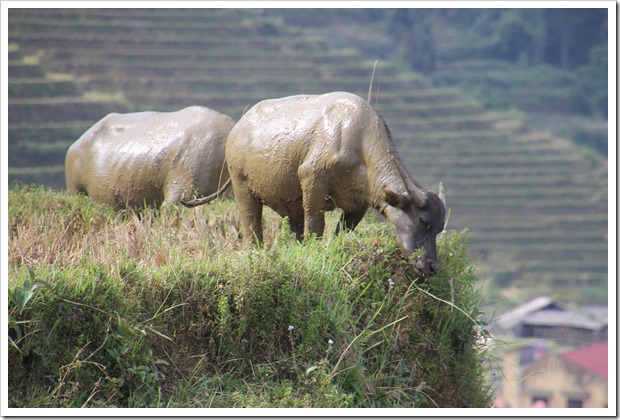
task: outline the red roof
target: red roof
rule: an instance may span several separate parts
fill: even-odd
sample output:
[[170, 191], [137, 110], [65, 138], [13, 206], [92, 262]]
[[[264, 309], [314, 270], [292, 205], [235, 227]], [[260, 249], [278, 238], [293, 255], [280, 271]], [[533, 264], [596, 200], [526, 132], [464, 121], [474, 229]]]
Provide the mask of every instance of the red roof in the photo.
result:
[[606, 341], [597, 343], [561, 354], [560, 357], [572, 362], [600, 376], [607, 378], [608, 376], [608, 343]]

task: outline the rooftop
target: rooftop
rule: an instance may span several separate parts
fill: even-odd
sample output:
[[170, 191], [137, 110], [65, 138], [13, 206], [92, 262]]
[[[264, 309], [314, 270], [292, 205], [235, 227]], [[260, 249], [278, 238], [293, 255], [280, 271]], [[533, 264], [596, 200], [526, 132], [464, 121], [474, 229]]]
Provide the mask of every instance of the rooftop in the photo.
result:
[[558, 327], [562, 326], [590, 330], [599, 330], [602, 326], [601, 322], [600, 322], [574, 311], [566, 310], [540, 310], [524, 317], [521, 321], [523, 324], [541, 326]]
[[608, 376], [608, 341], [591, 344], [591, 345], [574, 350], [573, 350], [560, 354], [560, 357], [564, 359], [580, 366], [602, 377], [607, 378]]
[[503, 314], [496, 319], [498, 326], [503, 329], [510, 329], [521, 322], [526, 316], [539, 310], [547, 308], [550, 309], [555, 308], [560, 309], [550, 297], [542, 296], [531, 300], [508, 311]]
[[601, 329], [607, 324], [607, 308], [602, 306], [585, 306], [577, 310], [570, 310], [559, 304], [549, 297], [545, 296], [540, 296], [514, 308], [498, 316], [495, 321], [498, 327], [504, 330], [510, 330], [521, 324], [556, 327], [569, 327], [596, 331]]

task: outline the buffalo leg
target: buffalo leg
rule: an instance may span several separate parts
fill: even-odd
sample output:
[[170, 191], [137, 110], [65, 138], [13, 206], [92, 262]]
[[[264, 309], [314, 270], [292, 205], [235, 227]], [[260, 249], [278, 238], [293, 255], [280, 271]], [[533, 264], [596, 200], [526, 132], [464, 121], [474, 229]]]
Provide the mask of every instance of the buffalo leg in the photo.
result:
[[325, 206], [324, 193], [317, 193], [317, 189], [313, 187], [303, 191], [304, 223], [304, 233], [307, 235], [315, 234], [319, 237], [323, 236], [325, 224], [325, 216], [324, 218]]
[[304, 219], [296, 220], [289, 218], [289, 225], [291, 232], [295, 234], [297, 240], [300, 241], [302, 240], [304, 231]]
[[298, 173], [300, 180], [302, 192], [302, 199], [304, 215], [304, 233], [307, 235], [316, 234], [318, 238], [323, 235], [325, 224], [325, 219], [324, 215], [325, 209], [325, 198], [328, 194], [328, 183], [324, 176], [317, 175], [315, 168], [311, 165], [305, 165], [299, 168]]
[[[304, 229], [305, 234], [309, 235], [316, 234], [318, 238], [323, 235], [325, 224], [324, 209], [309, 204], [305, 210]], [[325, 202], [321, 201], [321, 205]]]
[[236, 185], [233, 180], [233, 188], [235, 192], [235, 199], [240, 218], [244, 239], [248, 241], [254, 240], [260, 244], [263, 240], [262, 225], [262, 214], [263, 206], [262, 202], [258, 199], [248, 190], [240, 185]]
[[356, 228], [359, 223], [363, 218], [367, 210], [367, 207], [365, 207], [360, 210], [351, 212], [343, 212], [339, 223], [336, 228], [335, 234], [337, 235], [339, 233], [340, 229], [344, 229], [346, 231], [352, 231]]
[[186, 193], [190, 195], [193, 191], [192, 185], [185, 181], [189, 176], [183, 171], [172, 171], [164, 182], [161, 190], [162, 198], [162, 203], [179, 203], [184, 198]]

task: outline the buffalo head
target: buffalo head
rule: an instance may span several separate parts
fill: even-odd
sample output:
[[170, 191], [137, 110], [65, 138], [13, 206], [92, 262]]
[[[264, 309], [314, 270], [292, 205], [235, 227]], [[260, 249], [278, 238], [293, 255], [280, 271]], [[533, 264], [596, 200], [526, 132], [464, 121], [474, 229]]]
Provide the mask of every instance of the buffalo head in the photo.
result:
[[[405, 256], [409, 256], [421, 248], [425, 252], [413, 261], [415, 269], [423, 275], [436, 275], [439, 269], [439, 264], [436, 247], [436, 237], [444, 229], [446, 211], [443, 198], [431, 191], [413, 195], [408, 193], [399, 194], [386, 189], [386, 197], [387, 205], [384, 209], [384, 213], [395, 230], [396, 241]], [[442, 189], [440, 184], [440, 195], [443, 196]]]

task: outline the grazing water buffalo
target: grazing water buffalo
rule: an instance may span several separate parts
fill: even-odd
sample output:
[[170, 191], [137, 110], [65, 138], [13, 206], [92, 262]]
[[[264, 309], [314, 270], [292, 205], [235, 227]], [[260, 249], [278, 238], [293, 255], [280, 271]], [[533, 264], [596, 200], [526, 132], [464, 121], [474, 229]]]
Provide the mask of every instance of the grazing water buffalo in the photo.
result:
[[158, 206], [164, 203], [177, 203], [184, 197], [211, 194], [229, 177], [224, 161], [225, 143], [228, 135], [234, 124], [234, 119], [205, 107], [193, 106], [174, 112], [165, 113], [145, 112], [125, 114], [109, 114], [83, 134], [68, 150], [65, 163], [67, 190], [71, 193], [85, 193], [97, 201], [109, 204], [117, 209], [128, 207], [141, 209], [144, 205]]
[[[338, 208], [343, 210], [341, 225], [346, 229], [354, 230], [370, 206], [379, 210], [394, 228], [398, 244], [407, 257], [421, 247], [425, 252], [413, 265], [423, 274], [433, 275], [438, 271], [439, 265], [436, 250], [436, 235], [443, 230], [445, 213], [444, 204], [437, 194], [425, 189], [410, 176], [403, 166], [393, 144], [388, 126], [381, 117], [366, 101], [350, 93], [337, 92], [316, 96], [296, 96], [260, 102], [247, 112], [232, 129], [226, 145], [226, 159], [245, 238], [262, 239], [262, 208], [265, 204], [283, 217], [288, 216], [291, 229], [300, 239], [304, 233], [322, 235], [324, 230], [324, 212]], [[212, 197], [182, 203], [188, 207], [207, 203]]]

